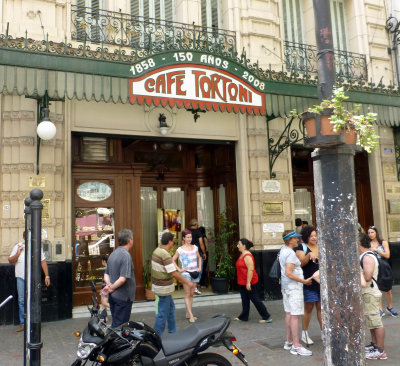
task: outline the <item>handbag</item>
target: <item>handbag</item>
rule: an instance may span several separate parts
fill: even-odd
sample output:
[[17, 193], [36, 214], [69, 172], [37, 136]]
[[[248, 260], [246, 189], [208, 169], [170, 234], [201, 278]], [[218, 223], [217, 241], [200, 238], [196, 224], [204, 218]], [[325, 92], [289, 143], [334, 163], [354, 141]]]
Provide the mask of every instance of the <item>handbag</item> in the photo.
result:
[[192, 272], [188, 272], [192, 279], [197, 279], [199, 276], [200, 272], [196, 271]]
[[277, 281], [279, 284], [281, 277], [281, 268], [279, 260], [279, 254], [278, 252], [277, 257], [270, 268], [269, 275], [270, 279]]

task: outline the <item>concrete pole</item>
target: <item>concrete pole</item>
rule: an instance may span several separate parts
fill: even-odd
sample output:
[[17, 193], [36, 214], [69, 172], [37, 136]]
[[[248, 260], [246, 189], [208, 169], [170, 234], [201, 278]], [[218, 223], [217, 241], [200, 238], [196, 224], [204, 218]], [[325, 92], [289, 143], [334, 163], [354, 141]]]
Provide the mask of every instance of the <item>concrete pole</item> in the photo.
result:
[[[314, 172], [314, 183], [320, 266], [321, 284], [322, 320], [323, 324], [324, 360], [325, 366], [358, 366], [365, 365], [363, 320], [363, 308], [361, 302], [360, 267], [358, 258], [357, 217], [354, 172], [354, 147], [350, 145], [341, 145], [326, 147], [322, 144], [312, 153]], [[320, 100], [331, 98], [335, 80], [335, 65], [329, 0], [313, 0], [317, 46], [318, 50], [318, 73], [319, 81], [318, 92]]]

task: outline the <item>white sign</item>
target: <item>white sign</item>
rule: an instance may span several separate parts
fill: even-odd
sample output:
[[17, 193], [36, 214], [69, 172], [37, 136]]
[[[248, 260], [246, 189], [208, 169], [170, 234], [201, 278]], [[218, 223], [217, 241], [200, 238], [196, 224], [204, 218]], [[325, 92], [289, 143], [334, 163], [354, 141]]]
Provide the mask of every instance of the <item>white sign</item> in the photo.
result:
[[280, 181], [270, 180], [262, 180], [262, 191], [266, 193], [276, 193], [281, 191]]
[[110, 248], [114, 248], [115, 246], [115, 239], [110, 239]]
[[269, 233], [284, 232], [284, 224], [282, 223], [264, 223], [263, 226], [263, 232], [265, 233]]

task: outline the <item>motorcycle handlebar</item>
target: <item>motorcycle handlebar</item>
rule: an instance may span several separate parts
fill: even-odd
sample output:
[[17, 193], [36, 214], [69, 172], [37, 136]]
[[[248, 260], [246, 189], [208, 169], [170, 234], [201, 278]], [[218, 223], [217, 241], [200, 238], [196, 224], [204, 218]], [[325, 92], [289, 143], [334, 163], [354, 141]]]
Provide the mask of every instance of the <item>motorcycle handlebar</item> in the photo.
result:
[[91, 297], [91, 298], [93, 306], [94, 307], [98, 306], [97, 305], [97, 304], [96, 300], [94, 296]]

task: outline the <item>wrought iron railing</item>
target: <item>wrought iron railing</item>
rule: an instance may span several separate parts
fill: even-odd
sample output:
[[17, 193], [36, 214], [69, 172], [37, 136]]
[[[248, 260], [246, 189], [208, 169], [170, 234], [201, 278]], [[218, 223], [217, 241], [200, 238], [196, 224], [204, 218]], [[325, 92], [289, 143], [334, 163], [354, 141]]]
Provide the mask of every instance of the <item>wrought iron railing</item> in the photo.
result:
[[[307, 77], [311, 77], [317, 75], [317, 50], [316, 46], [286, 41], [284, 43], [284, 53], [286, 69], [291, 72], [296, 72], [304, 75]], [[361, 54], [335, 49], [335, 57], [336, 73], [339, 78], [353, 81], [358, 80], [362, 80], [367, 81], [367, 69], [366, 56]]]
[[132, 48], [138, 50], [146, 50], [150, 53], [173, 49], [186, 49], [206, 51], [234, 57], [236, 53], [236, 32], [230, 31], [162, 20], [133, 16], [129, 14], [78, 6], [72, 6], [71, 16], [72, 22], [72, 39], [89, 43], [106, 44]]

